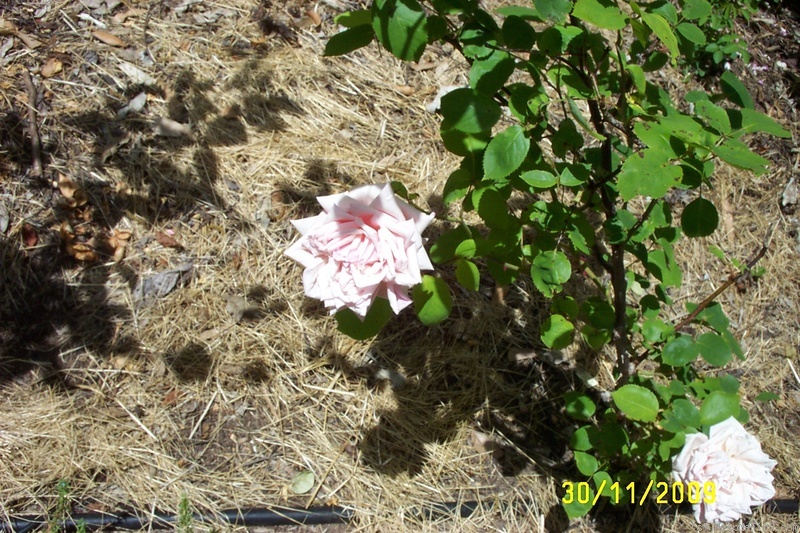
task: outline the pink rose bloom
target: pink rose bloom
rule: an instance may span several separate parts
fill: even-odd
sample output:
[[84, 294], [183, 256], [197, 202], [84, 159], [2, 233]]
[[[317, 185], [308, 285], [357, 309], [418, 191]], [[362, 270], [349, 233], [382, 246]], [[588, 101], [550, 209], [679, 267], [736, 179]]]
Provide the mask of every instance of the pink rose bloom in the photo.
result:
[[777, 463], [762, 451], [759, 441], [745, 430], [737, 420], [732, 417], [711, 427], [708, 438], [704, 433], [687, 434], [683, 450], [672, 460], [673, 480], [686, 484], [693, 481], [701, 483], [710, 482], [715, 483], [716, 497], [715, 503], [701, 503], [693, 505], [695, 518], [700, 523], [727, 522], [737, 520], [744, 514], [750, 514], [752, 506], [761, 505], [774, 496], [773, 477], [770, 473]]
[[421, 282], [421, 270], [432, 270], [433, 267], [423, 246], [422, 232], [429, 224], [435, 215], [421, 212], [395, 196], [389, 184], [361, 186], [349, 192], [316, 198], [325, 211], [317, 216], [291, 221], [303, 236], [284, 253], [304, 266], [303, 283], [306, 296], [323, 301], [332, 314], [347, 307], [363, 319], [376, 297], [386, 298], [396, 314], [411, 303], [407, 290]]

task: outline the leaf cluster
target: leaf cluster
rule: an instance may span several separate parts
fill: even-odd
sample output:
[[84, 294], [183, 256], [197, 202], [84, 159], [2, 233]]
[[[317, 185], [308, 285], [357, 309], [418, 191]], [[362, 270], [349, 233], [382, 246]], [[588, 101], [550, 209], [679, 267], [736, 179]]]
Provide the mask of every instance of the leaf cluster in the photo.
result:
[[[676, 3], [599, 0], [539, 0], [486, 12], [476, 0], [373, 0], [370, 9], [346, 13], [336, 19], [346, 29], [329, 40], [326, 55], [346, 54], [375, 40], [401, 60], [418, 61], [429, 43], [448, 42], [469, 61], [469, 85], [446, 94], [441, 101], [441, 137], [444, 147], [463, 159], [444, 184], [443, 201], [448, 206], [479, 215], [480, 226], [462, 221], [433, 242], [429, 257], [442, 268], [454, 268], [456, 281], [467, 290], [479, 290], [482, 268], [501, 286], [528, 275], [539, 292], [552, 301], [550, 312], [541, 329], [542, 345], [558, 351], [578, 342], [599, 354], [607, 348], [616, 352], [618, 381], [609, 398], [587, 389], [565, 393], [566, 413], [583, 423], [572, 438], [577, 470], [600, 488], [603, 480], [665, 479], [687, 433], [701, 431], [731, 416], [745, 422], [748, 413], [741, 407], [738, 380], [727, 374], [705, 376], [698, 367], [722, 367], [743, 354], [720, 304], [708, 300], [689, 308], [693, 333], [665, 317], [674, 304], [669, 294], [683, 283], [683, 271], [674, 254], [683, 239], [708, 237], [717, 229], [719, 216], [710, 194], [717, 161], [761, 175], [769, 161], [751, 150], [745, 140], [755, 132], [787, 137], [790, 133], [756, 108], [744, 84], [729, 70], [721, 74], [713, 91], [691, 91], [679, 98], [654, 74], [669, 65], [697, 65], [696, 51], [722, 45], [733, 16], [743, 15], [752, 4], [744, 0], [682, 0]], [[451, 290], [442, 278], [428, 275], [413, 292], [414, 308], [422, 322], [433, 325], [448, 317], [452, 303]], [[360, 339], [376, 334], [392, 316], [386, 305], [375, 304], [364, 322], [341, 312], [338, 317], [340, 329]], [[572, 296], [569, 289], [577, 276], [595, 284], [593, 296]], [[694, 199], [681, 209], [670, 198], [678, 191]], [[573, 517], [589, 510], [576, 503], [566, 510]], [[511, 209], [510, 198], [524, 199], [524, 209]], [[737, 9], [713, 11], [722, 2]], [[743, 272], [751, 267], [731, 260]]]

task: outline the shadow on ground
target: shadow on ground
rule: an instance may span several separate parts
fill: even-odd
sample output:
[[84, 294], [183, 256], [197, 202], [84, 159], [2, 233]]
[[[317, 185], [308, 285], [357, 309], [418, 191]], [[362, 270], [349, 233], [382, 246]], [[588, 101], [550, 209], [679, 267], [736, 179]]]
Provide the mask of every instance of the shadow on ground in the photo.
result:
[[[39, 242], [33, 247], [25, 247], [17, 233], [0, 240], [0, 382], [18, 378], [38, 367], [51, 381], [68, 383], [69, 368], [91, 365], [91, 355], [106, 357], [114, 353], [137, 354], [138, 341], [117, 336], [119, 325], [131, 317], [128, 309], [109, 303], [107, 280], [117, 271], [132, 290], [140, 280], [141, 265], [111, 262], [107, 251], [99, 249], [97, 263], [78, 263], [66, 250], [62, 234], [52, 228], [65, 223], [97, 235], [110, 235], [125, 216], [136, 216], [155, 226], [179, 222], [205, 224], [221, 211], [231, 231], [241, 231], [252, 224], [219, 194], [220, 187], [236, 192], [238, 185], [223, 178], [217, 148], [246, 143], [248, 127], [260, 131], [281, 131], [287, 127], [282, 115], [304, 113], [288, 96], [274, 87], [270, 77], [257, 60], [246, 61], [224, 89], [235, 96], [237, 104], [224, 108], [212, 92], [216, 84], [189, 68], [177, 73], [167, 95], [147, 86], [131, 87], [103, 108], [72, 115], [58, 115], [58, 110], [47, 110], [54, 124], [64, 128], [48, 138], [63, 137], [60, 142], [42, 146], [45, 177], [37, 181], [25, 177], [31, 158], [25, 109], [10, 110], [0, 117], [0, 168], [27, 187], [30, 196], [46, 207], [45, 215], [17, 212], [9, 205], [8, 210], [12, 223], [24, 218], [38, 233]], [[191, 135], [155, 135], [151, 110], [146, 106], [142, 113], [118, 114], [121, 101], [128, 101], [141, 92], [167, 99], [167, 118], [192, 127]], [[198, 380], [211, 367], [211, 356], [194, 344], [164, 355], [165, 362], [181, 380]], [[75, 210], [65, 206], [58, 192], [50, 186], [60, 178], [56, 166], [86, 194], [88, 206], [80, 208], [82, 219], [76, 220]], [[323, 179], [325, 172], [323, 163], [314, 163], [308, 172]], [[77, 269], [77, 280], [67, 281], [65, 271]], [[46, 105], [39, 90], [38, 105]], [[94, 151], [77, 150], [89, 145]]]

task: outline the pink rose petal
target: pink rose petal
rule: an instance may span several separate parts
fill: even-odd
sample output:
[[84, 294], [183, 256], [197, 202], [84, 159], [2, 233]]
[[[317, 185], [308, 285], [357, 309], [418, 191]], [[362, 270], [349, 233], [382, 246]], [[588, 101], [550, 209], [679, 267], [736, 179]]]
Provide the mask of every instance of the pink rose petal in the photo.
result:
[[407, 291], [422, 280], [421, 270], [432, 270], [433, 266], [423, 246], [425, 241], [420, 234], [434, 218], [434, 214], [425, 214], [395, 196], [389, 184], [361, 186], [349, 192], [316, 198], [324, 210], [318, 216], [291, 221], [302, 237], [287, 249], [285, 254], [305, 267], [303, 278], [304, 291], [307, 296], [323, 301], [332, 314], [342, 309], [350, 309], [363, 319], [376, 297], [386, 298], [394, 312], [398, 313], [412, 302]]

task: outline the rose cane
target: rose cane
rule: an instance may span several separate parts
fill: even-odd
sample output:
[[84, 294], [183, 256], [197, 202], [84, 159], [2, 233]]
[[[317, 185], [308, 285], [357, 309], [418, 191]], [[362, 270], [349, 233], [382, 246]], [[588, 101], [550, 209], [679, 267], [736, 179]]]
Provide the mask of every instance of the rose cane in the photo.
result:
[[317, 197], [324, 211], [317, 216], [291, 221], [303, 236], [284, 253], [304, 266], [303, 281], [305, 295], [322, 301], [332, 314], [343, 309], [350, 309], [363, 320], [374, 301], [379, 297], [387, 299], [393, 311], [398, 313], [412, 302], [407, 290], [421, 282], [421, 270], [433, 270], [432, 265], [423, 246], [425, 241], [421, 235], [435, 215], [425, 214], [395, 196], [389, 184], [363, 186], [346, 193]]

